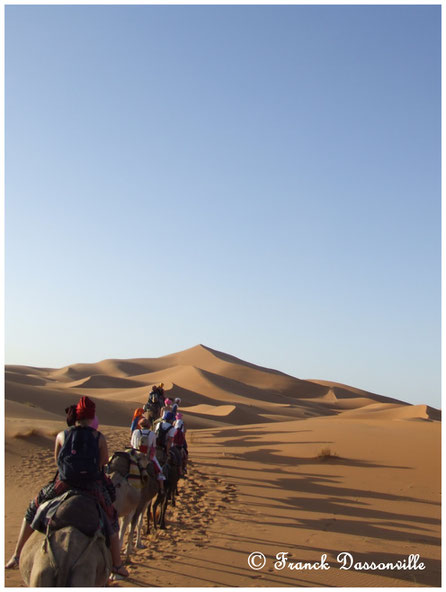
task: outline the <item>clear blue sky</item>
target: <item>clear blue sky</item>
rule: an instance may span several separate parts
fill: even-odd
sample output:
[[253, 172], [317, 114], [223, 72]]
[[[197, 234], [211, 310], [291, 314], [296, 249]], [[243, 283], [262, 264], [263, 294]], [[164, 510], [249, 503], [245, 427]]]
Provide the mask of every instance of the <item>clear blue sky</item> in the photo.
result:
[[440, 106], [440, 6], [6, 6], [6, 362], [55, 367], [110, 358], [157, 357], [201, 343], [252, 362], [305, 378], [335, 380], [414, 403], [440, 404]]

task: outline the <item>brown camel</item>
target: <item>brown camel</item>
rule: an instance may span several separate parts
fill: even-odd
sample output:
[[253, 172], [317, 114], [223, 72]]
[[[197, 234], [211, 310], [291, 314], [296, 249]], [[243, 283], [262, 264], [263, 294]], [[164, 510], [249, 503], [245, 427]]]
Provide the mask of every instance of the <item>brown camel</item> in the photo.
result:
[[[160, 529], [166, 529], [165, 516], [169, 499], [173, 507], [176, 505], [175, 498], [179, 476], [179, 472], [177, 462], [172, 452], [167, 455], [164, 450], [157, 448], [157, 456], [160, 463], [165, 465], [163, 470], [166, 476], [164, 492], [159, 492], [150, 506], [147, 506], [147, 533], [150, 533], [150, 517], [152, 514], [154, 529], [156, 530], [158, 525]], [[158, 521], [157, 518], [157, 508], [160, 504], [160, 511]]]
[[112, 560], [103, 535], [99, 531], [92, 537], [87, 536], [72, 526], [67, 526], [51, 533], [47, 536], [37, 531], [34, 532], [25, 544], [21, 553], [19, 566], [21, 574], [27, 586], [32, 587], [94, 587], [105, 586], [111, 572]]
[[[51, 517], [45, 535], [36, 530], [25, 544], [20, 556], [19, 567], [25, 583], [32, 587], [40, 586], [45, 587], [63, 586], [68, 587], [105, 585], [110, 574], [112, 563], [111, 555], [100, 527], [100, 514], [97, 502], [87, 495], [72, 494], [61, 502]], [[48, 502], [40, 507], [42, 511], [45, 506], [52, 503]], [[40, 525], [44, 528], [45, 521]]]

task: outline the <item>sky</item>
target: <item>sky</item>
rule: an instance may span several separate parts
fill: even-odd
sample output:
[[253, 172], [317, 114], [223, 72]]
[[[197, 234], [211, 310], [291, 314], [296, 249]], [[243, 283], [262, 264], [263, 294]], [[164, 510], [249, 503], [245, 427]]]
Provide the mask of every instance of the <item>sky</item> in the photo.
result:
[[50, 367], [115, 358], [158, 357], [201, 344], [303, 379], [332, 380], [412, 403], [440, 407], [441, 167], [441, 17], [440, 6], [258, 6], [33, 6], [7, 5], [5, 21], [5, 363]]

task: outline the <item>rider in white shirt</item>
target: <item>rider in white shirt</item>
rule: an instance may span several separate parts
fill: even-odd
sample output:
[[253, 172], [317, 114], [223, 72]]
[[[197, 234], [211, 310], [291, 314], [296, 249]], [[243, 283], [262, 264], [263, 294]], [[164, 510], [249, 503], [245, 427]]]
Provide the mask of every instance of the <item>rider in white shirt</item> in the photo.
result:
[[150, 428], [150, 420], [144, 417], [139, 420], [137, 429], [133, 431], [131, 441], [131, 446], [137, 450], [147, 454], [150, 460], [152, 460], [154, 464], [155, 473], [159, 481], [160, 489], [162, 492], [164, 488], [163, 482], [165, 478], [158, 460], [156, 457], [156, 434]]

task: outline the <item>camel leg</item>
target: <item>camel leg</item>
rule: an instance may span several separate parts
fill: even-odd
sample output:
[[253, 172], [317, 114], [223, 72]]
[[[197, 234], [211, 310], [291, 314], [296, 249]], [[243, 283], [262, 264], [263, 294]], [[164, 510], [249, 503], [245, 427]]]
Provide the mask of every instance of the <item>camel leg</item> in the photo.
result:
[[145, 548], [141, 543], [140, 531], [145, 510], [146, 510], [147, 504], [144, 504], [140, 510], [134, 512], [130, 524], [129, 531], [126, 550], [126, 562], [130, 563], [130, 555], [133, 554], [133, 542], [134, 538], [135, 528], [137, 528], [137, 548]]
[[169, 496], [166, 492], [166, 494], [161, 504], [161, 509], [160, 522], [159, 520], [160, 525], [160, 529], [164, 529], [166, 528], [165, 521], [165, 515], [167, 507]]
[[146, 547], [145, 546], [142, 542], [141, 537], [141, 533], [143, 522], [144, 514], [146, 510], [149, 506], [150, 505], [148, 502], [144, 509], [140, 512], [137, 523], [137, 529], [136, 546], [138, 549], [142, 549]]
[[156, 497], [152, 507], [153, 519], [154, 529], [157, 530], [158, 524], [157, 525], [156, 515], [156, 511], [158, 506], [161, 502], [164, 496], [160, 493], [156, 496]]
[[146, 517], [146, 521], [147, 525], [146, 534], [149, 534], [150, 536], [150, 522], [152, 507], [152, 503], [149, 503], [147, 508]]
[[132, 513], [125, 516], [120, 519], [120, 523], [119, 540], [120, 548], [121, 550], [123, 546], [125, 533], [130, 523], [133, 513]]
[[131, 562], [130, 557], [133, 552], [133, 541], [135, 526], [134, 521], [134, 517], [131, 522], [128, 530], [128, 534], [126, 550], [125, 560], [126, 564]]

